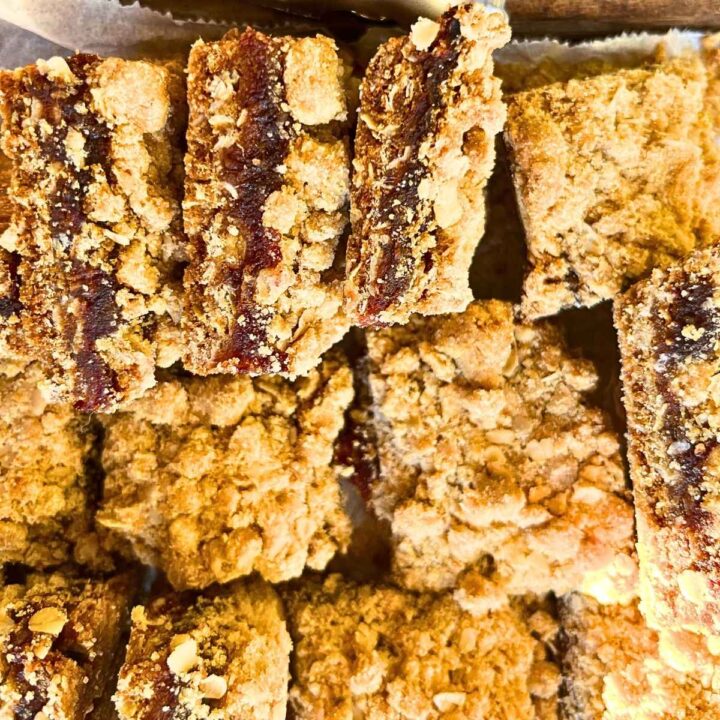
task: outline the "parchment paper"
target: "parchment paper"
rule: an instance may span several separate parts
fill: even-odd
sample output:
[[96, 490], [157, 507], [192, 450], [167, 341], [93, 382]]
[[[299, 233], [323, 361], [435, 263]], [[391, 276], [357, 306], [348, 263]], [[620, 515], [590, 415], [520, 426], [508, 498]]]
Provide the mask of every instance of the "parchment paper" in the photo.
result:
[[[232, 25], [251, 24], [262, 29], [283, 32], [307, 33], [322, 30], [322, 25], [316, 21], [245, 3], [234, 3], [235, 11], [226, 22], [199, 19], [193, 20], [177, 20], [168, 12], [161, 12], [135, 3], [123, 6], [118, 0], [0, 0], [0, 64], [5, 67], [23, 64], [40, 57], [76, 50], [123, 57], [170, 56], [183, 52], [199, 37], [213, 39], [221, 36]], [[214, 3], [210, 0], [196, 4], [211, 10]]]
[[[33, 62], [36, 58], [78, 51], [132, 58], [147, 57], [169, 57], [184, 53], [197, 38], [212, 39], [220, 37], [233, 25], [252, 25], [262, 30], [292, 34], [329, 33], [345, 43], [356, 47], [361, 56], [391, 35], [400, 33], [420, 16], [436, 17], [451, 4], [451, 0], [255, 0], [248, 2], [240, 0], [95, 0], [0, 0], [0, 67], [14, 67]], [[485, 4], [502, 8], [505, 0], [483, 0]]]
[[694, 31], [671, 30], [666, 33], [626, 33], [615, 37], [573, 44], [552, 39], [513, 41], [495, 53], [495, 61], [501, 64], [521, 64], [529, 66], [535, 65], [544, 60], [550, 59], [559, 64], [573, 65], [593, 59], [599, 59], [619, 65], [631, 65], [650, 57], [661, 43], [671, 57], [690, 50], [699, 50], [702, 33]]

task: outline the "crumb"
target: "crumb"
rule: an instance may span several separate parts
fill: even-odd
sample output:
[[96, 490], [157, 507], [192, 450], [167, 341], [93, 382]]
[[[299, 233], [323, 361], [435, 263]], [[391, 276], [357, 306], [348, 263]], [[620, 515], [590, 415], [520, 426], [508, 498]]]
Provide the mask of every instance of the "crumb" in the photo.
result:
[[0, 376], [0, 474], [3, 480], [3, 491], [0, 497], [0, 563], [21, 563], [38, 569], [56, 566], [73, 560], [96, 569], [110, 569], [111, 561], [94, 529], [93, 516], [97, 479], [92, 476], [91, 465], [94, 458], [95, 431], [89, 419], [81, 416], [66, 404], [49, 404], [37, 387], [44, 376], [37, 365], [33, 363], [13, 379]]
[[467, 280], [473, 253], [484, 231], [485, 215], [484, 189], [493, 167], [495, 154], [494, 136], [501, 130], [506, 117], [498, 80], [493, 76], [492, 51], [509, 41], [510, 33], [505, 14], [478, 3], [466, 3], [447, 11], [437, 23], [422, 19], [414, 25], [410, 36], [394, 38], [382, 45], [370, 63], [362, 83], [355, 148], [351, 217], [352, 231], [348, 245], [345, 296], [349, 314], [358, 325], [369, 326], [407, 322], [411, 313], [434, 314], [462, 311], [473, 297]]
[[632, 68], [612, 69], [598, 75], [575, 77], [508, 96], [507, 141], [511, 157], [519, 205], [526, 231], [530, 268], [524, 283], [523, 314], [530, 319], [553, 314], [567, 307], [590, 306], [614, 296], [655, 267], [666, 266], [698, 246], [712, 244], [720, 231], [720, 223], [713, 219], [720, 154], [715, 142], [717, 115], [712, 109], [720, 77], [708, 52], [706, 62], [696, 53]]
[[22, 584], [6, 583], [0, 590], [0, 707], [3, 717], [66, 720], [86, 717], [109, 689], [122, 648], [121, 637], [137, 582], [133, 574], [120, 575], [108, 580], [88, 580], [72, 578], [55, 573], [50, 575], [30, 574]]
[[653, 627], [690, 630], [710, 635], [720, 635], [720, 562], [717, 557], [720, 484], [716, 479], [720, 454], [718, 439], [720, 428], [720, 351], [720, 250], [715, 248], [695, 252], [683, 264], [664, 270], [656, 269], [649, 279], [637, 284], [616, 302], [615, 317], [621, 351], [624, 398], [628, 421], [628, 452], [635, 499], [643, 611]]
[[304, 566], [323, 570], [336, 551], [345, 549], [352, 529], [344, 510], [337, 469], [332, 463], [334, 447], [353, 396], [352, 372], [345, 362], [331, 358], [295, 383], [275, 377], [252, 380], [246, 376], [164, 380], [148, 394], [120, 413], [105, 417], [106, 434], [102, 459], [106, 475], [103, 500], [97, 522], [130, 541], [138, 557], [147, 564], [160, 566], [176, 588], [205, 587], [214, 582], [226, 582], [254, 571], [274, 583], [302, 574]]
[[563, 655], [564, 692], [561, 692], [564, 716], [586, 720], [657, 720], [661, 718], [711, 719], [720, 715], [720, 696], [716, 669], [704, 677], [682, 671], [669, 664], [663, 656], [662, 644], [656, 632], [647, 626], [635, 602], [625, 605], [602, 605], [588, 597], [575, 593], [563, 598], [560, 604], [561, 625], [565, 648]]
[[153, 599], [146, 605], [133, 608], [130, 640], [114, 698], [120, 720], [156, 720], [161, 717], [189, 720], [279, 720], [285, 717], [291, 644], [279, 598], [270, 586], [256, 579], [245, 584], [238, 582], [201, 595], [173, 594]]
[[634, 568], [629, 561], [633, 538], [633, 512], [626, 491], [618, 437], [601, 411], [588, 401], [598, 379], [592, 363], [570, 357], [558, 332], [551, 324], [525, 325], [514, 323], [512, 305], [498, 301], [474, 302], [464, 313], [431, 319], [416, 318], [409, 325], [369, 333], [370, 378], [378, 437], [381, 474], [370, 499], [377, 514], [391, 523], [394, 547], [394, 567], [397, 580], [411, 589], [436, 590], [457, 587], [457, 600], [470, 605], [474, 595], [566, 592], [579, 587], [612, 600], [617, 593], [623, 596], [634, 588]]
[[186, 301], [184, 311], [185, 366], [195, 374], [232, 373], [302, 375], [318, 364], [322, 354], [343, 336], [350, 325], [342, 310], [342, 280], [337, 266], [342, 253], [341, 240], [348, 220], [349, 186], [348, 125], [343, 65], [333, 40], [320, 36], [312, 38], [270, 37], [251, 29], [230, 31], [220, 42], [197, 42], [190, 53], [188, 89], [190, 110], [184, 219], [189, 241], [190, 263], [185, 276]]
[[482, 718], [486, 720], [550, 718], [540, 710], [553, 704], [559, 681], [558, 669], [547, 658], [546, 646], [534, 637], [526, 613], [517, 603], [477, 617], [460, 609], [450, 596], [417, 595], [387, 586], [356, 585], [331, 574], [325, 581], [306, 580], [299, 589], [286, 591], [289, 624], [295, 648], [290, 704], [298, 719], [320, 717], [330, 720], [359, 716], [369, 720], [400, 720], [404, 718]]
[[[0, 242], [11, 255], [9, 294], [13, 332], [22, 333], [30, 356], [43, 364], [48, 375], [47, 389], [57, 400], [68, 401], [85, 411], [107, 410], [140, 395], [152, 385], [158, 354], [171, 361], [157, 328], [171, 322], [169, 296], [177, 292], [172, 277], [184, 255], [180, 224], [181, 133], [184, 114], [184, 89], [180, 67], [79, 54], [66, 59], [56, 58], [0, 75], [0, 110], [3, 120], [3, 149], [12, 161], [12, 219]], [[7, 286], [8, 271], [0, 273], [0, 288]], [[169, 354], [178, 357], [178, 346]]]

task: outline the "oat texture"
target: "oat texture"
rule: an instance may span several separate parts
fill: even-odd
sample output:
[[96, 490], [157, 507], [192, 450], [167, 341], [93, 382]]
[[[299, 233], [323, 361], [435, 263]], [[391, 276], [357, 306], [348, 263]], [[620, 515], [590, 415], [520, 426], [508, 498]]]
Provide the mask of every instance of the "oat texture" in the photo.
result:
[[107, 475], [99, 522], [129, 540], [141, 561], [161, 567], [176, 588], [205, 587], [214, 582], [226, 582], [255, 571], [273, 583], [299, 575], [305, 566], [322, 570], [336, 551], [346, 548], [351, 529], [344, 508], [338, 473], [332, 462], [335, 441], [344, 423], [344, 414], [353, 397], [351, 370], [343, 361], [331, 358], [294, 384], [277, 377], [251, 380], [247, 376], [164, 381], [126, 411], [108, 417], [102, 462]]
[[628, 419], [629, 458], [635, 498], [643, 611], [652, 626], [690, 630], [710, 635], [720, 635], [720, 560], [717, 553], [720, 525], [717, 500], [720, 496], [718, 432], [720, 425], [720, 350], [720, 250], [714, 248], [693, 253], [683, 264], [664, 270], [656, 269], [648, 280], [637, 284], [617, 301], [615, 315], [623, 361], [624, 400]]
[[[562, 598], [560, 613], [564, 647], [563, 660], [564, 686], [562, 716], [579, 720], [669, 720], [677, 718], [688, 720], [710, 720], [720, 715], [720, 677], [716, 668], [703, 676], [693, 671], [694, 659], [668, 651], [656, 633], [647, 626], [635, 602], [628, 605], [601, 605], [592, 599], [576, 593]], [[688, 654], [702, 653], [717, 667], [717, 660], [700, 647], [689, 647]]]
[[542, 609], [530, 615], [521, 607], [507, 607], [477, 617], [460, 609], [450, 596], [417, 595], [386, 586], [355, 585], [333, 574], [324, 581], [308, 581], [301, 587], [287, 594], [288, 620], [295, 648], [290, 704], [299, 719], [314, 718], [337, 720], [355, 717], [377, 720], [481, 718], [485, 720], [551, 718], [559, 677], [557, 667], [547, 659], [545, 646], [532, 632], [553, 622]]
[[524, 284], [523, 313], [530, 318], [551, 315], [567, 307], [593, 305], [624, 290], [632, 281], [647, 274], [653, 267], [666, 266], [696, 247], [713, 244], [720, 228], [713, 209], [720, 191], [719, 157], [716, 139], [718, 122], [718, 50], [708, 44], [703, 53], [688, 54], [631, 68], [609, 69], [605, 73], [576, 77], [509, 95], [506, 138], [510, 151], [518, 200], [526, 231], [530, 268]]
[[232, 31], [217, 43], [196, 43], [191, 52], [188, 72], [189, 118], [186, 191], [184, 205], [185, 228], [189, 238], [190, 265], [185, 275], [186, 300], [183, 327], [185, 367], [198, 374], [232, 373], [301, 375], [318, 364], [323, 353], [343, 336], [349, 326], [342, 309], [342, 236], [348, 220], [349, 184], [348, 132], [344, 66], [333, 41], [323, 35], [311, 38], [270, 37], [249, 28], [243, 32]]
[[0, 476], [3, 482], [0, 497], [0, 563], [20, 563], [37, 568], [56, 566], [72, 560], [93, 567], [107, 568], [109, 560], [93, 527], [93, 514], [97, 491], [97, 478], [92, 474], [93, 446], [95, 433], [88, 418], [81, 416], [66, 404], [50, 405], [38, 389], [44, 375], [35, 363], [12, 379], [0, 375]]
[[285, 717], [289, 676], [289, 657], [291, 646], [280, 601], [271, 587], [259, 580], [247, 583], [237, 582], [196, 597], [186, 593], [161, 596], [133, 609], [130, 641], [114, 699], [120, 720], [156, 720], [163, 717], [191, 720], [281, 720]]
[[130, 574], [121, 575], [107, 581], [74, 579], [58, 574], [31, 574], [21, 583], [6, 583], [0, 590], [0, 718], [17, 720], [23, 718], [55, 720], [78, 720], [85, 718], [106, 693], [117, 663], [122, 631], [138, 578]]
[[5, 298], [0, 336], [21, 331], [30, 356], [42, 362], [47, 374], [47, 388], [57, 399], [71, 401], [84, 411], [106, 410], [140, 395], [154, 383], [155, 365], [169, 365], [179, 357], [179, 339], [173, 322], [178, 319], [179, 303], [172, 279], [177, 265], [185, 256], [180, 230], [179, 194], [181, 178], [180, 133], [184, 110], [184, 90], [179, 67], [79, 54], [66, 59], [56, 57], [21, 69], [0, 72], [0, 110], [3, 122], [2, 148], [12, 161], [12, 221], [0, 239], [3, 250], [0, 289]]

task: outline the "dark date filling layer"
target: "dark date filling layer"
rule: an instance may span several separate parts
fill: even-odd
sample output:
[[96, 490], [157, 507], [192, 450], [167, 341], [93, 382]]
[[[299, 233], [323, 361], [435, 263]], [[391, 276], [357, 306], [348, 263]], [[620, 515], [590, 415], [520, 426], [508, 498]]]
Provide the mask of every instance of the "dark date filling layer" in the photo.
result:
[[13, 316], [19, 316], [22, 311], [24, 306], [20, 300], [20, 278], [19, 273], [20, 259], [20, 255], [14, 252], [10, 253], [5, 253], [0, 250], [0, 263], [5, 263], [10, 284], [9, 290], [6, 295], [0, 296], [0, 318], [8, 319]]
[[[673, 300], [669, 308], [669, 323], [665, 322], [656, 305], [653, 312], [655, 360], [659, 370], [656, 374], [656, 387], [666, 406], [662, 431], [668, 445], [672, 449], [671, 462], [678, 472], [671, 483], [663, 483], [658, 480], [652, 489], [653, 502], [652, 507], [656, 522], [662, 527], [675, 525], [680, 519], [685, 527], [695, 535], [705, 549], [714, 542], [705, 531], [712, 522], [710, 514], [702, 506], [706, 492], [704, 485], [707, 457], [719, 445], [715, 435], [708, 430], [707, 438], [698, 443], [689, 437], [687, 427], [690, 420], [671, 385], [686, 359], [708, 360], [715, 355], [715, 345], [720, 335], [720, 318], [712, 302], [714, 288], [709, 279], [694, 279], [685, 273], [673, 286]], [[717, 569], [717, 562], [711, 558], [695, 563], [694, 569], [704, 571]], [[683, 335], [682, 330], [688, 326], [693, 326], [699, 331], [689, 336]], [[668, 502], [669, 510], [658, 508], [662, 501]]]
[[[232, 288], [235, 311], [228, 337], [213, 358], [213, 363], [231, 362], [240, 373], [263, 373], [287, 370], [287, 354], [273, 346], [268, 337], [268, 326], [273, 314], [271, 309], [263, 307], [256, 302], [256, 278], [262, 270], [275, 267], [281, 262], [280, 232], [263, 224], [264, 206], [269, 196], [283, 186], [283, 177], [276, 169], [284, 163], [288, 154], [292, 132], [292, 119], [288, 111], [284, 96], [278, 97], [274, 89], [283, 88], [284, 58], [277, 43], [248, 28], [244, 33], [230, 34], [232, 42], [227, 43], [228, 53], [223, 59], [223, 68], [238, 74], [235, 100], [238, 104], [236, 116], [247, 113], [234, 144], [221, 152], [219, 178], [236, 189], [228, 202], [227, 225], [238, 228], [238, 241], [244, 244], [241, 264], [224, 264], [218, 281]], [[201, 262], [207, 257], [206, 244], [200, 235], [190, 239]], [[213, 165], [212, 148], [198, 143], [195, 149], [209, 165]], [[197, 287], [200, 283], [199, 279], [192, 283]]]
[[[402, 62], [413, 72], [413, 85], [418, 89], [410, 98], [396, 97], [402, 122], [390, 139], [390, 155], [395, 160], [390, 168], [374, 168], [383, 174], [366, 187], [357, 190], [355, 201], [362, 215], [363, 235], [372, 233], [374, 228], [381, 228], [388, 241], [376, 251], [380, 254], [374, 278], [370, 275], [373, 249], [363, 251], [361, 234], [351, 237], [349, 253], [352, 262], [360, 264], [358, 283], [361, 294], [369, 294], [360, 320], [363, 325], [375, 324], [377, 316], [398, 301], [410, 286], [415, 270], [412, 254], [415, 233], [426, 233], [430, 224], [429, 212], [418, 226], [408, 219], [407, 210], [416, 212], [421, 204], [418, 192], [420, 183], [428, 174], [428, 168], [419, 156], [420, 147], [433, 132], [437, 115], [444, 106], [442, 91], [457, 62], [461, 37], [459, 21], [450, 12], [443, 16], [438, 34], [430, 48], [424, 51], [411, 50], [406, 63], [404, 56], [413, 46], [409, 40], [402, 45], [398, 44], [392, 56], [384, 56], [371, 65], [368, 73], [383, 78]], [[370, 116], [381, 117], [385, 114], [383, 106], [387, 88], [366, 84], [363, 94], [364, 109]], [[423, 272], [430, 272], [434, 263], [429, 250], [423, 257]], [[374, 196], [379, 186], [388, 189]], [[365, 141], [372, 145], [376, 140], [368, 137]], [[370, 130], [363, 128], [361, 132], [370, 135]]]
[[[53, 243], [57, 276], [54, 280], [62, 290], [57, 295], [66, 295], [77, 308], [77, 314], [62, 307], [62, 328], [55, 327], [51, 317], [46, 317], [42, 327], [51, 327], [68, 349], [77, 367], [76, 408], [83, 411], [95, 411], [107, 406], [119, 389], [117, 375], [106, 363], [96, 348], [96, 341], [113, 333], [118, 326], [118, 309], [115, 302], [115, 279], [103, 270], [78, 257], [74, 241], [82, 232], [87, 219], [84, 209], [86, 196], [93, 177], [93, 168], [100, 167], [111, 187], [116, 183], [110, 160], [110, 129], [90, 111], [92, 100], [88, 77], [102, 61], [97, 55], [77, 54], [67, 59], [68, 66], [79, 82], [66, 85], [58, 84], [34, 68], [10, 87], [3, 88], [14, 100], [11, 109], [19, 124], [15, 130], [19, 135], [29, 107], [24, 102], [28, 97], [37, 102], [42, 119], [46, 120], [52, 131], [40, 140], [40, 155], [45, 160], [44, 167], [60, 163], [62, 170], [47, 200], [50, 209], [49, 227]], [[86, 157], [84, 166], [79, 170], [67, 154], [66, 139], [70, 128], [82, 133]], [[19, 183], [27, 188], [37, 186], [44, 179], [25, 172]], [[31, 263], [40, 263], [43, 258], [28, 258]], [[40, 278], [44, 283], [48, 280], [41, 271]]]
[[[188, 591], [164, 597], [156, 612], [152, 604], [146, 610], [151, 627], [150, 632], [160, 632], [160, 628], [169, 626], [174, 629], [167, 636], [167, 646], [157, 661], [159, 672], [153, 675], [153, 693], [139, 713], [137, 720], [155, 720], [159, 718], [167, 718], [173, 720], [185, 720], [190, 717], [190, 711], [179, 703], [179, 694], [188, 684], [170, 670], [167, 660], [171, 652], [170, 641], [173, 636], [187, 632], [193, 628], [194, 605], [200, 596], [195, 592]], [[203, 704], [213, 708], [220, 708], [226, 706], [227, 696], [219, 699], [211, 699], [203, 698]], [[127, 657], [125, 665], [131, 665], [134, 661], [146, 659], [143, 654], [149, 649], [140, 644], [136, 649], [140, 657]], [[208, 669], [208, 673], [213, 673], [221, 676], [225, 676], [225, 666], [215, 666]], [[219, 650], [222, 645], [220, 637], [213, 646], [214, 651]], [[226, 647], [223, 653], [217, 653], [227, 658], [229, 654]]]
[[373, 490], [380, 475], [375, 428], [372, 418], [372, 399], [367, 379], [367, 372], [363, 355], [353, 363], [353, 374], [355, 395], [353, 402], [345, 413], [345, 424], [339, 435], [335, 445], [333, 463], [350, 469], [351, 474], [349, 480], [355, 487], [366, 504], [370, 502]]
[[[36, 612], [41, 610], [41, 606], [28, 605], [19, 613], [9, 612], [9, 617], [15, 624], [4, 649], [8, 670], [6, 681], [20, 697], [13, 710], [13, 720], [34, 720], [50, 699], [50, 686], [53, 679], [62, 671], [54, 666], [57, 661], [68, 660], [77, 665], [88, 679], [81, 697], [76, 700], [81, 712], [86, 711], [92, 702], [94, 691], [99, 685], [95, 670], [86, 649], [80, 643], [73, 623], [67, 623], [53, 643], [48, 656], [43, 659], [42, 663], [34, 662], [30, 673], [26, 673], [26, 659], [35, 655], [31, 649], [33, 633], [28, 626], [28, 620]], [[69, 606], [65, 606], [66, 612], [73, 609]], [[82, 618], [77, 618], [78, 623], [82, 623]], [[92, 622], [93, 618], [87, 618], [88, 622]]]

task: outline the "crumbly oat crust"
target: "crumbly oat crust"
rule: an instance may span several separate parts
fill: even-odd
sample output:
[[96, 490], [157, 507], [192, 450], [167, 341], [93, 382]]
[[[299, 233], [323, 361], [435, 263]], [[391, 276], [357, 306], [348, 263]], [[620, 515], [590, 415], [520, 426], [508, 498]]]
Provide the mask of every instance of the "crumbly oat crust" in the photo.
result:
[[495, 595], [570, 591], [580, 587], [608, 601], [631, 590], [634, 567], [629, 559], [633, 534], [632, 506], [626, 496], [618, 439], [601, 412], [589, 404], [588, 396], [598, 380], [591, 363], [570, 357], [556, 329], [549, 324], [515, 325], [512, 305], [498, 301], [474, 302], [463, 314], [413, 321], [405, 326], [370, 333], [368, 342], [382, 476], [373, 488], [372, 503], [377, 513], [391, 522], [394, 541], [394, 565], [398, 580], [411, 589], [439, 589], [457, 586], [456, 596], [466, 607]]
[[19, 563], [38, 568], [56, 566], [72, 560], [96, 568], [108, 568], [109, 558], [101, 549], [98, 537], [94, 530], [93, 517], [96, 489], [89, 465], [95, 454], [93, 447], [95, 434], [88, 419], [80, 416], [67, 405], [49, 405], [38, 390], [43, 374], [33, 363], [21, 374], [11, 379], [0, 375], [0, 476], [3, 482], [0, 497], [0, 563]]
[[689, 720], [712, 720], [720, 714], [720, 675], [716, 669], [703, 677], [693, 672], [685, 672], [682, 659], [675, 655], [665, 656], [665, 649], [655, 632], [648, 628], [635, 602], [628, 605], [601, 605], [590, 598], [576, 593], [564, 597], [560, 604], [561, 629], [565, 650], [563, 657], [564, 690], [561, 694], [563, 706], [563, 717], [579, 720], [673, 720], [680, 717]]
[[190, 263], [185, 276], [186, 301], [184, 318], [185, 366], [196, 374], [233, 373], [300, 375], [317, 365], [323, 352], [340, 339], [349, 327], [342, 308], [342, 285], [338, 249], [348, 219], [349, 185], [348, 129], [343, 66], [333, 40], [320, 36], [310, 38], [270, 37], [250, 29], [230, 32], [218, 43], [197, 42], [190, 53], [188, 87], [190, 112], [184, 220], [190, 243]]
[[718, 464], [720, 457], [718, 438], [720, 424], [720, 249], [714, 248], [693, 253], [683, 265], [664, 270], [656, 269], [649, 279], [637, 284], [617, 301], [615, 313], [623, 364], [624, 400], [628, 418], [628, 451], [635, 498], [643, 611], [653, 627], [683, 628], [712, 635], [720, 635], [720, 559], [717, 552], [720, 533]]
[[353, 228], [347, 252], [346, 306], [355, 323], [366, 326], [407, 322], [411, 313], [436, 314], [463, 310], [473, 297], [467, 280], [473, 252], [484, 231], [485, 213], [484, 189], [494, 164], [494, 137], [502, 128], [506, 116], [498, 80], [493, 77], [492, 51], [509, 41], [510, 32], [505, 15], [480, 3], [467, 3], [446, 11], [438, 23], [419, 19], [409, 36], [390, 40], [382, 46], [370, 63], [362, 84], [355, 150], [351, 219]]
[[665, 266], [697, 247], [714, 242], [720, 226], [713, 211], [719, 188], [716, 99], [720, 88], [716, 50], [708, 45], [706, 52], [630, 69], [618, 69], [594, 76], [574, 78], [509, 96], [506, 137], [510, 150], [519, 205], [526, 231], [530, 266], [524, 285], [523, 312], [528, 319], [551, 315], [569, 306], [589, 306], [613, 296], [654, 267]]
[[102, 460], [107, 475], [103, 502], [97, 521], [128, 539], [141, 561], [161, 567], [176, 588], [205, 587], [214, 582], [226, 582], [255, 571], [273, 583], [300, 575], [305, 566], [322, 570], [337, 550], [345, 549], [351, 531], [332, 458], [334, 446], [353, 395], [351, 368], [333, 357], [294, 383], [275, 377], [252, 380], [248, 376], [164, 381], [125, 411], [106, 418], [106, 434]]
[[114, 698], [120, 720], [238, 720], [282, 720], [285, 716], [289, 675], [289, 656], [292, 645], [286, 627], [280, 600], [270, 586], [257, 580], [245, 584], [238, 582], [199, 596], [188, 593], [163, 596], [133, 609], [130, 641]]
[[296, 717], [334, 720], [361, 717], [371, 720], [398, 720], [408, 718], [488, 719], [513, 718], [517, 720], [546, 717], [541, 708], [556, 695], [559, 678], [557, 668], [546, 659], [546, 648], [533, 635], [531, 629], [548, 623], [538, 615], [528, 619], [520, 608], [508, 607], [477, 617], [461, 610], [449, 596], [417, 595], [386, 586], [356, 585], [331, 574], [324, 582], [308, 580], [297, 590], [287, 592], [288, 621], [295, 646], [290, 701]]
[[83, 55], [52, 59], [18, 70], [0, 72], [0, 109], [3, 121], [3, 149], [13, 161], [12, 193], [14, 217], [0, 244], [18, 266], [11, 276], [10, 292], [22, 308], [22, 329], [31, 355], [48, 367], [48, 391], [86, 411], [114, 408], [118, 403], [138, 396], [154, 383], [155, 364], [172, 364], [179, 354], [177, 334], [173, 327], [179, 308], [171, 276], [184, 251], [181, 241], [179, 195], [182, 169], [179, 145], [184, 106], [184, 90], [179, 67]]
[[24, 584], [6, 584], [0, 591], [0, 717], [4, 720], [18, 719], [79, 720], [86, 717], [108, 688], [120, 649], [121, 637], [138, 578], [131, 574], [121, 575], [107, 581], [72, 579], [58, 574], [46, 575], [34, 574], [29, 576]]

